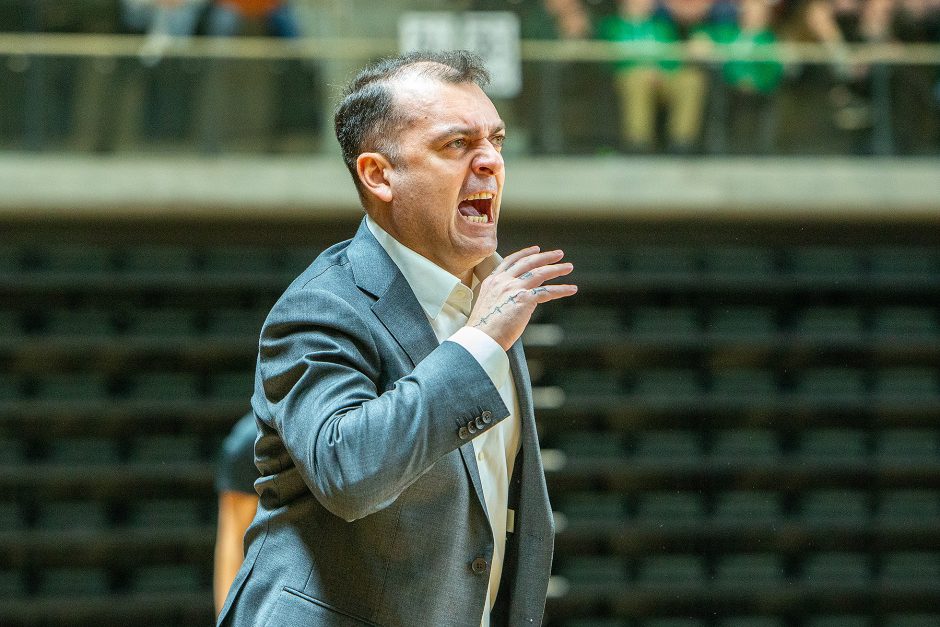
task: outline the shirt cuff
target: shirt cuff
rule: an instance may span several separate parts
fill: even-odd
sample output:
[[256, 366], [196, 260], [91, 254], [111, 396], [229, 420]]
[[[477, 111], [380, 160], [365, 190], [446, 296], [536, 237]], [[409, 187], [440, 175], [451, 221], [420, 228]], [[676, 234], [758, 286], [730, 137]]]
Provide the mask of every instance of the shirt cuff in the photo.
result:
[[509, 362], [508, 355], [497, 342], [481, 330], [464, 326], [447, 339], [462, 346], [474, 357], [490, 378], [496, 388], [500, 389], [505, 383], [509, 375]]

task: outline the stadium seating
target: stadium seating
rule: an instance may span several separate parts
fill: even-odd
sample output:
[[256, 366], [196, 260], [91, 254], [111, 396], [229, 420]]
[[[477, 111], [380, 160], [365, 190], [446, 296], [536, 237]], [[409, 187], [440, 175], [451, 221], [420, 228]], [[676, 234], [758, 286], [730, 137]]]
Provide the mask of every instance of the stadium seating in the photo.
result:
[[[557, 532], [553, 588], [547, 606], [546, 627], [937, 627], [940, 572], [936, 529], [940, 513], [940, 258], [933, 246], [897, 247], [882, 229], [854, 227], [852, 243], [836, 239], [823, 227], [794, 233], [773, 223], [756, 228], [748, 242], [716, 227], [704, 238], [662, 225], [525, 225], [515, 237], [538, 230], [564, 244], [582, 289], [576, 299], [538, 309], [528, 348]], [[0, 624], [55, 624], [79, 600], [88, 625], [133, 625], [146, 607], [154, 625], [207, 624], [212, 620], [211, 560], [215, 505], [213, 479], [218, 443], [249, 405], [260, 326], [275, 298], [324, 246], [353, 232], [349, 221], [300, 229], [288, 223], [268, 232], [246, 225], [181, 236], [188, 229], [103, 233], [99, 226], [76, 227], [68, 243], [22, 234], [0, 247], [0, 324], [7, 331], [0, 344]]]
[[820, 615], [818, 616], [810, 616], [806, 622], [807, 627], [871, 627], [873, 624], [873, 619], [865, 616], [847, 615]]
[[717, 338], [729, 337], [733, 339], [746, 341], [772, 335], [778, 330], [774, 312], [770, 307], [739, 306], [714, 310], [707, 323], [708, 331]]
[[715, 500], [713, 520], [719, 523], [734, 525], [741, 527], [752, 526], [759, 526], [770, 527], [782, 523], [784, 519], [784, 510], [782, 498], [777, 493], [752, 490], [736, 490], [718, 494]]
[[739, 554], [723, 556], [717, 563], [715, 573], [715, 581], [716, 585], [741, 586], [764, 586], [779, 585], [786, 580], [785, 564], [783, 558], [777, 554]]

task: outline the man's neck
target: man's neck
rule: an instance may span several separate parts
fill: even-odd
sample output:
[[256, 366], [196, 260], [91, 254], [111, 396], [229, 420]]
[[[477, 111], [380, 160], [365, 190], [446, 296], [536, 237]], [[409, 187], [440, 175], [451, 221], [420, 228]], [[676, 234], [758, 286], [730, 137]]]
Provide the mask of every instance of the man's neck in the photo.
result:
[[468, 287], [472, 287], [474, 269], [472, 268], [461, 275], [457, 275], [461, 282]]

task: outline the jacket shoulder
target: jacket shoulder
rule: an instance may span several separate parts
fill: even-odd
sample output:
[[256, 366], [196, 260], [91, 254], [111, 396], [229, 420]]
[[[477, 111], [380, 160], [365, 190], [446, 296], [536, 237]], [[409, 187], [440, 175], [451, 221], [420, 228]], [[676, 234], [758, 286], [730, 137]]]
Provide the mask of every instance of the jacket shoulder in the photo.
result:
[[314, 288], [321, 285], [326, 286], [337, 279], [341, 282], [346, 277], [351, 277], [350, 260], [348, 254], [349, 246], [352, 240], [347, 240], [333, 245], [322, 251], [289, 285], [285, 293], [310, 287]]

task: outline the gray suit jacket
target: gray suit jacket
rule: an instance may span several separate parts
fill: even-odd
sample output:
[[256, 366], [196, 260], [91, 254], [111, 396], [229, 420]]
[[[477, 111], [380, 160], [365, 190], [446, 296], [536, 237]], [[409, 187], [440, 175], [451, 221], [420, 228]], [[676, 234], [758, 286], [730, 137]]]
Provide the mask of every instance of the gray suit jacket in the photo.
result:
[[[246, 557], [219, 617], [219, 624], [245, 627], [312, 625], [479, 626], [483, 613], [493, 541], [471, 440], [461, 439], [461, 428], [489, 411], [492, 427], [509, 414], [498, 392], [474, 358], [457, 343], [439, 343], [408, 283], [362, 221], [355, 238], [327, 249], [292, 283], [273, 308], [262, 329], [252, 404], [259, 430], [254, 456], [260, 471], [258, 512], [246, 535]], [[540, 625], [553, 551], [553, 526], [535, 427], [530, 382], [520, 343], [508, 351], [521, 411], [521, 448], [510, 487], [510, 507], [516, 511], [514, 532], [508, 535], [500, 590], [491, 619], [494, 625]]]

